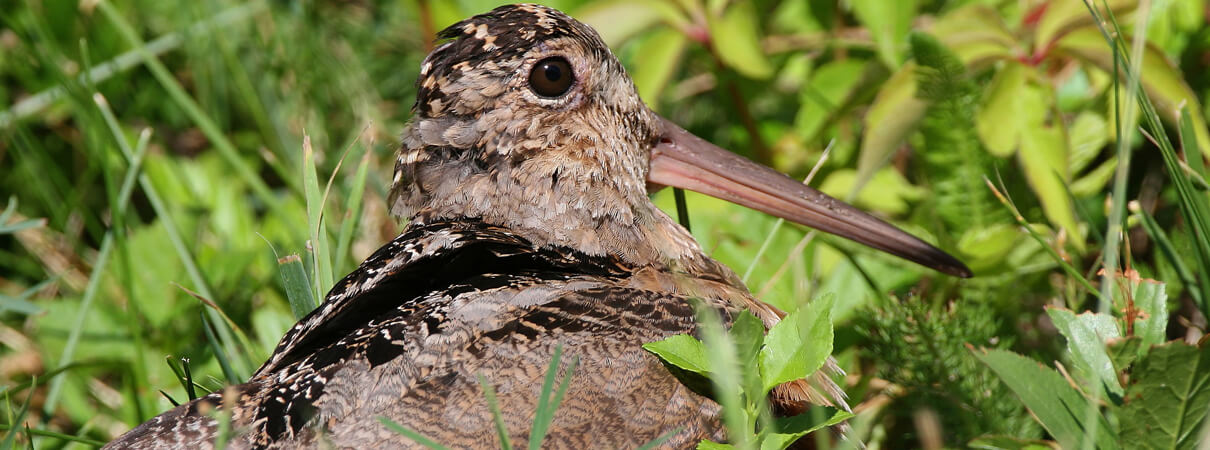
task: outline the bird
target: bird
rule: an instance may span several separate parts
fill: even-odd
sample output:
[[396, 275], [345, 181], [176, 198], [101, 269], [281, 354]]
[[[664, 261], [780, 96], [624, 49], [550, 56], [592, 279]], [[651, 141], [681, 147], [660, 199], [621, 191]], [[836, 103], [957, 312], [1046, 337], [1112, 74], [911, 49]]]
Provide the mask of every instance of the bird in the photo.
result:
[[[729, 317], [748, 309], [770, 328], [786, 313], [754, 297], [732, 270], [708, 256], [687, 230], [653, 204], [649, 193], [665, 187], [682, 188], [717, 197], [871, 246], [950, 275], [969, 278], [971, 271], [951, 255], [869, 214], [699, 138], [657, 114], [643, 102], [621, 64], [594, 29], [554, 9], [533, 4], [505, 5], [457, 23], [440, 32], [437, 45], [421, 64], [412, 116], [401, 135], [388, 201], [391, 213], [407, 222], [404, 230], [331, 288], [322, 304], [287, 331], [267, 361], [246, 381], [166, 411], [107, 444], [107, 449], [211, 448], [226, 426], [228, 448], [419, 448], [420, 444], [384, 426], [383, 417], [451, 448], [494, 448], [500, 445], [480, 377], [494, 389], [511, 442], [526, 444], [546, 371], [557, 349], [579, 361], [542, 445], [552, 448], [632, 448], [664, 436], [663, 448], [690, 448], [703, 439], [726, 440], [717, 403], [683, 384], [642, 344], [696, 331], [694, 301]], [[846, 407], [844, 393], [830, 377], [840, 370], [832, 361], [810, 378], [777, 386], [770, 399], [779, 410], [801, 410], [808, 402]]]

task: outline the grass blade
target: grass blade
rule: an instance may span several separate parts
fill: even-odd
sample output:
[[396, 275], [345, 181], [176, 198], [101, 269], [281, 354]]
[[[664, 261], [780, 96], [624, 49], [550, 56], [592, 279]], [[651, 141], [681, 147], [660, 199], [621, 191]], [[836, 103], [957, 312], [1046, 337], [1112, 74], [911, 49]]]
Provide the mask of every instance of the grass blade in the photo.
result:
[[[6, 450], [13, 448], [18, 430], [22, 429], [17, 425], [23, 423], [30, 407], [31, 402], [36, 390], [31, 389], [25, 401], [15, 417], [11, 417], [13, 426], [9, 429], [4, 438], [0, 443], [0, 449]], [[36, 377], [31, 383], [36, 384]]]
[[291, 254], [277, 260], [290, 307], [295, 319], [299, 319], [305, 316], [317, 307], [315, 300], [300, 257], [296, 254]]
[[1013, 201], [1002, 192], [1007, 192], [1002, 183], [1000, 189], [985, 176], [984, 181], [993, 194], [1012, 214], [1018, 225], [1032, 237], [1064, 270], [1067, 274], [1081, 284], [1088, 292], [1101, 298], [1105, 298], [1099, 289], [1094, 287], [1087, 278], [1069, 262], [1064, 259], [1059, 253], [1046, 242], [1045, 238], [1038, 233], [1026, 220], [1021, 214]]
[[754, 445], [749, 441], [754, 431], [749, 422], [749, 417], [741, 390], [743, 377], [740, 371], [737, 352], [733, 341], [726, 331], [725, 327], [717, 312], [705, 304], [699, 302], [694, 306], [697, 311], [697, 321], [703, 342], [709, 350], [706, 354], [709, 366], [713, 370], [710, 377], [717, 402], [722, 406], [722, 419], [727, 431], [728, 441], [738, 449], [750, 449]]
[[379, 416], [377, 420], [387, 428], [410, 439], [432, 450], [446, 450], [448, 448], [425, 436], [403, 426], [383, 416]]
[[492, 414], [498, 436], [503, 450], [512, 450], [512, 447], [506, 426], [504, 422], [502, 413], [499, 406], [494, 388], [481, 373], [477, 376]]
[[[73, 442], [94, 447], [102, 447], [107, 443], [105, 442], [51, 431], [25, 428], [23, 431], [32, 436], [48, 437], [70, 442]], [[0, 424], [0, 431], [5, 431], [13, 429], [13, 426], [6, 424]], [[4, 446], [4, 443], [0, 443], [0, 449], [11, 448]]]
[[530, 435], [528, 447], [531, 450], [539, 449], [549, 430], [549, 425], [553, 422], [554, 414], [561, 402], [570, 384], [575, 369], [579, 361], [578, 357], [574, 358], [563, 373], [562, 378], [557, 391], [554, 390], [554, 384], [562, 354], [562, 343], [555, 348], [553, 357], [543, 384]]
[[[72, 327], [59, 358], [58, 366], [61, 367], [71, 363], [80, 338], [88, 320], [94, 302], [113, 247], [115, 230], [110, 229], [104, 236]], [[150, 131], [145, 129], [140, 135], [136, 148], [130, 158], [130, 163], [118, 195], [114, 215], [123, 215], [128, 205], [136, 177], [140, 176], [141, 163], [147, 151]], [[43, 412], [52, 413], [57, 404], [65, 378], [57, 376], [51, 380]], [[113, 123], [115, 139], [125, 143], [125, 138]]]
[[370, 158], [372, 154], [367, 147], [356, 172], [348, 199], [349, 208], [342, 222], [338, 237], [336, 253], [333, 255], [335, 261], [348, 257], [353, 234], [357, 230], [360, 220], [363, 204], [362, 200], [367, 182]]
[[[138, 179], [139, 185], [159, 220], [163, 225], [174, 250], [185, 269], [195, 289], [205, 298], [215, 298], [200, 270], [196, 261], [180, 233], [180, 229], [155, 186], [145, 174], [139, 174]], [[128, 161], [133, 161], [134, 152], [124, 138], [117, 120], [104, 97], [95, 93], [94, 100], [117, 142], [117, 146]], [[218, 336], [228, 349], [236, 350], [232, 329], [224, 326], [217, 329]], [[240, 382], [250, 374], [250, 363], [245, 363], [240, 371], [241, 377], [230, 382]], [[214, 311], [207, 311], [215, 322], [221, 322], [221, 318]]]
[[326, 288], [334, 285], [334, 279], [331, 262], [332, 256], [328, 246], [328, 235], [324, 222], [324, 202], [318, 181], [314, 159], [314, 155], [309, 136], [304, 133], [303, 142], [303, 186], [308, 218], [309, 243], [315, 274], [315, 278], [312, 291], [315, 298], [322, 298]]
[[[213, 32], [220, 34], [216, 30], [247, 19], [267, 8], [268, 4], [265, 0], [255, 0], [242, 5], [225, 10], [193, 25], [184, 31], [169, 33], [147, 43], [144, 49], [130, 50], [93, 67], [76, 77], [76, 82], [82, 84], [93, 84], [100, 83], [139, 64], [145, 58], [140, 52], [145, 51], [156, 56], [180, 47], [188, 37], [202, 33]], [[17, 101], [10, 109], [0, 112], [0, 129], [7, 128], [14, 123], [39, 113], [52, 105], [67, 94], [67, 90], [62, 84]]]
[[33, 315], [42, 313], [42, 309], [33, 303], [28, 301], [34, 294], [41, 291], [54, 282], [59, 281], [57, 276], [43, 281], [32, 287], [27, 289], [14, 297], [0, 293], [0, 314], [11, 311], [25, 315]]
[[259, 199], [275, 211], [285, 213], [281, 203], [253, 168], [241, 158], [237, 149], [214, 121], [185, 90], [158, 58], [151, 52], [128, 21], [108, 2], [97, 2], [97, 8], [105, 16], [128, 45], [138, 51], [144, 64], [166, 91], [168, 95], [198, 127], [227, 163], [234, 169], [236, 176], [248, 185]]
[[683, 430], [683, 427], [678, 427], [661, 435], [649, 442], [637, 448], [636, 450], [646, 450], [658, 448], [662, 444], [670, 439]]

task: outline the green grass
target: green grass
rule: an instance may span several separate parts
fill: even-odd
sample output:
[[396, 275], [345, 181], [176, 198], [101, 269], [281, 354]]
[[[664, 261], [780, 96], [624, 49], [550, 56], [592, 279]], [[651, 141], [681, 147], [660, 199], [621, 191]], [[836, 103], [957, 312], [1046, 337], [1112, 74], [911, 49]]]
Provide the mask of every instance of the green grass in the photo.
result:
[[[1057, 438], [1051, 423], [1038, 425], [1021, 402], [969, 348], [1016, 352], [1051, 368], [1056, 360], [1073, 370], [1086, 354], [1071, 352], [1044, 307], [1103, 313], [1126, 325], [1118, 270], [1165, 283], [1168, 340], [1201, 336], [1210, 304], [1210, 218], [1205, 169], [1209, 39], [1201, 1], [1111, 2], [1112, 11], [1056, 2], [1044, 11], [1031, 2], [954, 0], [903, 3], [761, 0], [749, 5], [688, 0], [641, 7], [618, 1], [563, 0], [552, 4], [598, 27], [653, 108], [705, 138], [765, 162], [883, 217], [952, 251], [974, 268], [979, 277], [961, 282], [836, 239], [813, 239], [809, 230], [692, 193], [655, 195], [656, 204], [688, 223], [706, 251], [736, 270], [761, 298], [786, 311], [833, 293], [834, 355], [850, 376], [844, 386], [857, 409], [851, 439], [885, 447], [919, 447], [922, 435], [938, 435], [944, 446]], [[205, 2], [15, 0], [0, 11], [0, 201], [0, 394], [0, 447], [85, 448], [107, 440], [179, 402], [248, 378], [296, 318], [319, 302], [331, 284], [402, 228], [388, 216], [385, 200], [400, 131], [408, 119], [417, 71], [435, 30], [497, 4], [485, 1], [305, 2]], [[1082, 423], [1117, 423], [1135, 413], [1089, 388]], [[547, 380], [548, 407], [535, 426], [557, 417], [559, 383], [553, 364]], [[1119, 370], [1121, 374], [1155, 369], [1145, 349]], [[816, 437], [822, 447], [846, 448], [849, 443]], [[1074, 371], [1070, 383], [1087, 387], [1088, 374]]]

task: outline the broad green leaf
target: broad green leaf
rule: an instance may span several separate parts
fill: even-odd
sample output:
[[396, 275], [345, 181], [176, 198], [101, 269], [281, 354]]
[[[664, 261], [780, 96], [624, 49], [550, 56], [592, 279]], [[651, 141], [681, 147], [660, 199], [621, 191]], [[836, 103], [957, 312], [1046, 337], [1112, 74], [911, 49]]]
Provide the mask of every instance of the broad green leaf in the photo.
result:
[[949, 48], [969, 67], [980, 67], [996, 60], [1012, 60], [1014, 50], [1018, 45], [1018, 40], [1006, 26], [1002, 15], [989, 5], [971, 3], [948, 13], [941, 17], [933, 24], [927, 30]]
[[1166, 335], [1166, 328], [1168, 323], [1167, 296], [1164, 283], [1157, 282], [1153, 280], [1142, 280], [1134, 289], [1133, 297], [1135, 307], [1143, 312], [1141, 316], [1134, 321], [1134, 334], [1142, 338], [1143, 348], [1164, 343]]
[[1026, 67], [1019, 62], [1008, 62], [996, 75], [988, 89], [983, 103], [975, 117], [976, 130], [981, 140], [991, 154], [1001, 157], [1007, 157], [1015, 151], [1020, 141], [1020, 136], [1025, 124], [1021, 109], [1026, 98], [1022, 96], [1022, 91], [1027, 88]]
[[1023, 130], [1021, 146], [1018, 154], [1028, 182], [1042, 204], [1044, 213], [1053, 224], [1066, 230], [1071, 237], [1068, 241], [1080, 251], [1084, 249], [1084, 242], [1076, 221], [1070, 197], [1063, 185], [1070, 175], [1067, 166], [1067, 145], [1061, 122], [1056, 120], [1052, 126], [1031, 123]]
[[922, 118], [927, 108], [927, 103], [916, 96], [915, 64], [910, 62], [900, 67], [880, 88], [864, 119], [861, 147], [857, 167], [859, 178], [864, 178], [883, 166], [896, 149], [900, 147]]
[[1043, 366], [1036, 361], [1006, 350], [974, 351], [976, 357], [991, 368], [1035, 416], [1043, 427], [1065, 448], [1083, 448], [1080, 444], [1088, 427], [1095, 426], [1095, 445], [1101, 449], [1119, 449], [1109, 424], [1101, 414], [1096, 414], [1095, 423], [1086, 423], [1091, 404], [1056, 371]]
[[705, 348], [702, 342], [691, 336], [684, 334], [672, 336], [663, 340], [644, 344], [642, 348], [655, 354], [665, 361], [677, 367], [694, 373], [706, 375], [710, 372], [705, 352]]
[[1055, 326], [1067, 340], [1067, 347], [1074, 365], [1081, 373], [1085, 374], [1093, 385], [1103, 389], [1114, 398], [1120, 398], [1124, 391], [1118, 380], [1116, 370], [1106, 350], [1107, 341], [1120, 338], [1121, 334], [1113, 317], [1105, 314], [1087, 313], [1076, 315], [1070, 310], [1059, 308], [1047, 308], [1047, 312]]
[[1192, 449], [1197, 447], [1197, 441], [1210, 404], [1210, 345], [1192, 346], [1180, 341], [1174, 341], [1153, 348], [1137, 362], [1131, 374], [1131, 385], [1127, 388], [1126, 403], [1119, 411], [1121, 430], [1120, 437], [1123, 447], [1145, 449]]
[[1107, 351], [1115, 369], [1120, 372], [1127, 370], [1136, 360], [1140, 356], [1148, 350], [1142, 346], [1142, 339], [1136, 335], [1119, 339], [1109, 340], [1107, 347]]
[[[1034, 42], [1037, 47], [1046, 48], [1056, 39], [1062, 38], [1064, 34], [1077, 28], [1090, 26], [1093, 22], [1093, 17], [1089, 12], [1084, 1], [1057, 1], [1044, 4], [1045, 9], [1035, 29]], [[1137, 7], [1137, 0], [1105, 0], [1115, 16], [1120, 17], [1127, 12]], [[1090, 2], [1105, 14], [1103, 4], [1101, 0]]]
[[860, 208], [896, 215], [908, 212], [910, 208], [909, 203], [921, 199], [926, 193], [925, 189], [911, 185], [901, 173], [893, 168], [887, 167], [880, 170], [867, 180], [859, 180], [856, 172], [850, 169], [841, 169], [830, 174], [820, 185], [819, 190], [838, 198], [847, 198], [857, 186], [857, 182], [865, 182], [854, 201]]
[[670, 29], [661, 29], [654, 32], [639, 44], [634, 67], [632, 78], [641, 97], [654, 108], [658, 108], [660, 97], [665, 87], [680, 66], [679, 62], [688, 42], [684, 34], [676, 30]]
[[833, 337], [831, 315], [834, 299], [833, 294], [827, 294], [816, 299], [798, 309], [784, 318], [770, 330], [765, 340], [766, 345], [760, 352], [759, 356], [762, 380], [766, 392], [779, 384], [807, 377], [820, 368], [832, 351]]
[[[1210, 137], [1198, 98], [1185, 81], [1181, 71], [1156, 47], [1149, 43], [1145, 47], [1140, 78], [1142, 86], [1154, 104], [1157, 112], [1166, 123], [1174, 125], [1178, 123], [1179, 115], [1178, 111], [1182, 104], [1190, 112], [1197, 140], [1204, 155], [1210, 156]], [[1084, 27], [1069, 33], [1056, 43], [1056, 50], [1071, 54], [1096, 66], [1105, 72], [1112, 73], [1113, 67], [1113, 54], [1098, 29], [1094, 27]]]
[[795, 119], [795, 127], [799, 135], [809, 139], [816, 135], [854, 92], [860, 82], [866, 63], [857, 59], [847, 59], [830, 62], [816, 68], [810, 81], [801, 91], [800, 99], [801, 105]]
[[723, 63], [746, 77], [757, 79], [767, 79], [773, 75], [775, 69], [764, 53], [760, 43], [759, 20], [753, 2], [740, 2], [726, 9], [721, 17], [717, 17], [710, 21], [709, 26], [712, 45]]
[[746, 309], [738, 315], [733, 322], [730, 332], [736, 346], [739, 362], [743, 365], [755, 363], [755, 359], [764, 342], [765, 329], [762, 321]]
[[959, 239], [957, 247], [961, 254], [970, 257], [962, 259], [977, 273], [987, 270], [995, 270], [1005, 259], [1013, 248], [1017, 246], [1023, 234], [1017, 226], [1009, 224], [994, 224], [987, 227], [980, 227], [968, 229]]
[[1083, 111], [1078, 114], [1069, 127], [1070, 154], [1069, 163], [1073, 173], [1082, 171], [1097, 157], [1108, 142], [1111, 134], [1108, 123], [1102, 115], [1089, 111]]
[[615, 47], [661, 21], [673, 24], [686, 23], [684, 15], [668, 2], [655, 2], [640, 0], [607, 0], [588, 3], [575, 10], [574, 17], [596, 29], [608, 46]]
[[733, 445], [722, 443], [718, 443], [708, 440], [703, 440], [697, 445], [696, 450], [733, 450], [737, 448]]
[[288, 298], [290, 307], [295, 319], [299, 319], [305, 316], [318, 306], [313, 295], [300, 257], [296, 254], [291, 254], [278, 259], [279, 270], [283, 281], [283, 286]]
[[[853, 413], [829, 407], [818, 407], [832, 413], [817, 415], [808, 412], [789, 417], [776, 418], [775, 423], [777, 432], [766, 435], [761, 444], [761, 450], [783, 450], [803, 436], [815, 431], [838, 424], [855, 416]], [[821, 421], [816, 421], [814, 417], [825, 418]]]
[[1069, 188], [1072, 194], [1078, 198], [1091, 196], [1101, 192], [1113, 177], [1116, 171], [1118, 160], [1116, 156], [1112, 156], [1090, 171], [1086, 173], [1070, 183]]
[[917, 0], [900, 0], [888, 2], [881, 0], [851, 0], [849, 3], [858, 19], [872, 35], [879, 56], [887, 67], [896, 68], [903, 63], [908, 33], [911, 28], [912, 20], [916, 17]]

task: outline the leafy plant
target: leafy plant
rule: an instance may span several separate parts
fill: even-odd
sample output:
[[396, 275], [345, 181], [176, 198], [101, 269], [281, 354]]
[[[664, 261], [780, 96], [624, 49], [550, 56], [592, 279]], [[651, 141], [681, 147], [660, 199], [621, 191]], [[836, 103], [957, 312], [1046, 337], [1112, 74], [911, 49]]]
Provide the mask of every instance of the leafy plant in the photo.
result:
[[791, 417], [773, 419], [766, 401], [772, 389], [781, 384], [808, 377], [821, 368], [831, 353], [833, 338], [831, 320], [833, 297], [829, 295], [815, 300], [785, 317], [765, 334], [764, 324], [750, 312], [744, 311], [736, 316], [729, 330], [724, 330], [719, 318], [712, 309], [699, 305], [698, 314], [703, 341], [688, 335], [678, 335], [656, 342], [645, 344], [644, 348], [679, 370], [674, 371], [686, 385], [702, 387], [702, 379], [708, 380], [712, 396], [723, 408], [723, 421], [728, 431], [728, 445], [703, 441], [698, 448], [767, 448], [784, 449], [801, 437], [813, 431], [840, 423], [853, 416], [850, 412], [831, 408], [824, 415], [805, 413]]

